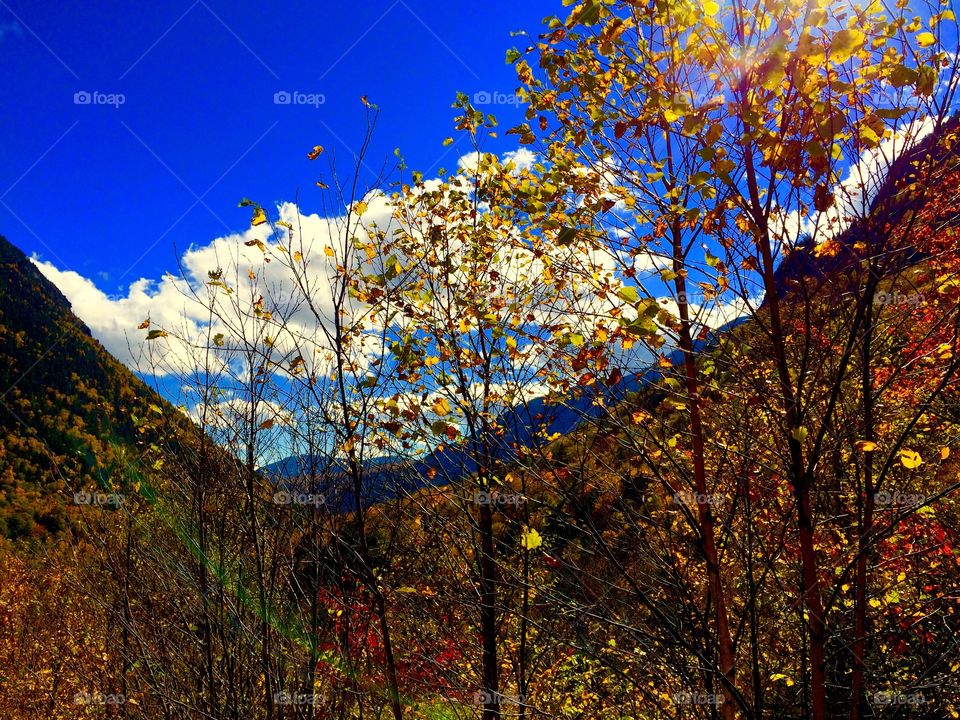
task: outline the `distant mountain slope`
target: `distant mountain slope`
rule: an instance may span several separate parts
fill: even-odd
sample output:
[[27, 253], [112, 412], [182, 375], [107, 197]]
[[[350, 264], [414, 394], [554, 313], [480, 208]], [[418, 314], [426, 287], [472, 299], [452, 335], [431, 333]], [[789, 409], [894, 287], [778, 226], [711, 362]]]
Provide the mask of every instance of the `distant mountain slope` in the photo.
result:
[[[495, 453], [500, 460], [508, 462], [515, 458], [517, 448], [534, 446], [537, 437], [571, 434], [585, 424], [600, 418], [628, 395], [643, 390], [662, 377], [662, 370], [656, 364], [641, 372], [627, 373], [617, 385], [609, 387], [597, 384], [595, 392], [586, 392], [571, 397], [562, 402], [552, 403], [542, 396], [505, 411], [497, 421], [503, 433], [495, 442]], [[443, 486], [476, 472], [477, 468], [467, 447], [454, 445], [416, 460], [393, 457], [372, 458], [367, 465], [362, 504], [371, 505], [414, 492], [428, 485]], [[291, 489], [308, 490], [303, 479], [310, 476], [309, 467], [332, 467], [330, 459], [293, 456], [264, 467], [263, 472], [279, 486]], [[352, 487], [346, 469], [333, 467], [323, 478], [323, 487], [311, 488], [315, 492], [322, 492], [327, 498], [328, 506], [340, 510], [351, 510], [354, 506]], [[708, 351], [721, 336], [744, 322], [743, 318], [730, 321], [695, 344], [698, 352]], [[671, 365], [678, 366], [683, 362], [683, 352], [676, 350], [666, 356]], [[604, 402], [597, 404], [597, 393], [602, 393]]]
[[137, 445], [132, 414], [145, 412], [150, 404], [163, 403], [150, 389], [92, 338], [89, 329], [75, 316], [68, 301], [22, 252], [0, 236], [0, 533], [11, 538], [39, 536], [65, 528], [73, 489], [110, 489], [111, 475], [120, 455], [125, 455]]
[[[960, 117], [950, 117], [940, 127], [924, 137], [906, 152], [902, 152], [893, 162], [870, 204], [870, 211], [866, 218], [856, 218], [834, 239], [836, 247], [829, 252], [819, 252], [811, 238], [806, 238], [779, 266], [775, 274], [779, 295], [784, 298], [809, 278], [823, 280], [844, 271], [860, 261], [863, 254], [855, 249], [858, 242], [874, 246], [878, 241], [876, 236], [887, 237], [887, 228], [897, 228], [900, 233], [910, 224], [905, 221], [925, 207], [939, 203], [952, 208], [953, 214], [957, 214], [954, 201], [944, 199], [939, 192], [931, 194], [913, 192], [913, 185], [938, 188], [943, 181], [946, 168], [956, 161], [958, 150], [955, 143], [949, 139], [960, 129]], [[924, 260], [923, 252], [908, 243], [895, 249], [892, 255], [884, 260], [884, 271], [889, 273]], [[882, 252], [890, 252], [893, 248], [885, 247]]]

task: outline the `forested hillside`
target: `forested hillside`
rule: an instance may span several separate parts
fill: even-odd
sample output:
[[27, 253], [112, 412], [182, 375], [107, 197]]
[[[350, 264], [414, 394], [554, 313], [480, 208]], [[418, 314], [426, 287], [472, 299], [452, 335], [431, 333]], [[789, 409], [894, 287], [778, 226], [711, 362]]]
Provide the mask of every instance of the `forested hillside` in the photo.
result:
[[137, 377], [106, 352], [72, 311], [69, 303], [22, 252], [0, 236], [0, 385], [3, 389], [0, 419], [0, 533], [10, 539], [38, 538], [65, 530], [74, 492], [111, 494], [118, 490], [130, 468], [136, 467], [137, 417], [146, 417], [149, 406], [163, 403]]

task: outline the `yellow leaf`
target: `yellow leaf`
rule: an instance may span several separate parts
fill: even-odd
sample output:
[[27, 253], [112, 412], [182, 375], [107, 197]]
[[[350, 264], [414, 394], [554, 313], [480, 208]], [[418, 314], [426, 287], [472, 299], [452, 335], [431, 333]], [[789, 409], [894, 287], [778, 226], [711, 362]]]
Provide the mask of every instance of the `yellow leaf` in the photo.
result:
[[526, 528], [522, 536], [521, 543], [526, 550], [534, 550], [542, 546], [542, 536], [534, 529], [530, 528]]
[[718, 3], [714, 0], [707, 0], [703, 4], [703, 10], [706, 15], [711, 16], [716, 15], [719, 11], [720, 7]]
[[308, 159], [312, 161], [318, 158], [323, 151], [323, 147], [318, 145], [319, 146], [314, 146], [314, 148], [310, 151], [307, 154]]
[[451, 409], [448, 400], [445, 398], [438, 398], [431, 406], [433, 410], [437, 415], [442, 417], [448, 415]]
[[335, 255], [335, 251], [329, 246], [324, 246], [324, 252], [326, 256], [330, 257], [334, 257]]
[[935, 36], [930, 32], [925, 32], [917, 35], [916, 38], [918, 45], [922, 48], [926, 48], [935, 45], [937, 41]]
[[855, 447], [857, 451], [866, 453], [871, 452], [875, 452], [879, 447], [876, 442], [865, 440], [860, 440], [855, 443]]
[[941, 460], [946, 460], [950, 455], [950, 447], [942, 447], [940, 450], [940, 456]]
[[360, 201], [354, 204], [353, 209], [354, 213], [359, 216], [365, 213], [368, 207], [366, 203], [362, 201]]
[[257, 226], [263, 224], [267, 221], [267, 216], [262, 208], [256, 208], [250, 224], [253, 226]]
[[830, 52], [832, 60], [837, 63], [845, 62], [852, 55], [863, 46], [866, 38], [863, 32], [852, 28], [848, 28], [840, 31], [835, 34], [831, 42]]
[[900, 451], [900, 459], [902, 464], [909, 469], [916, 469], [923, 461], [920, 455], [914, 451], [905, 449]]

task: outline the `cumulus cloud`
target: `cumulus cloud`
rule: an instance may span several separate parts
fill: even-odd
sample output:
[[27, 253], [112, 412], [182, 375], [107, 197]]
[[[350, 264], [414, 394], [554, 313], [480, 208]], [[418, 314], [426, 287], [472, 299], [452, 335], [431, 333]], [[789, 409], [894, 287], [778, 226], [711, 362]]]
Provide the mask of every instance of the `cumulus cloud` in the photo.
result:
[[809, 235], [818, 245], [842, 233], [853, 221], [866, 215], [875, 197], [885, 181], [889, 171], [898, 158], [932, 132], [935, 125], [934, 118], [927, 117], [912, 122], [882, 141], [877, 147], [864, 152], [858, 160], [847, 169], [846, 177], [833, 189], [836, 200], [835, 205], [823, 212], [816, 211], [804, 217], [799, 210], [779, 213], [775, 218], [770, 230], [784, 247], [794, 246], [800, 237]]
[[159, 281], [142, 278], [131, 284], [125, 296], [107, 295], [95, 285], [93, 281], [73, 271], [59, 269], [53, 263], [33, 257], [31, 259], [44, 276], [58, 287], [70, 301], [74, 311], [89, 327], [94, 337], [98, 339], [110, 353], [129, 366], [135, 368], [142, 358], [138, 350], [142, 333], [137, 331], [137, 326], [150, 315], [161, 325], [173, 326], [196, 317], [196, 304], [185, 299], [179, 281], [169, 276]]
[[[233, 337], [252, 337], [260, 331], [271, 335], [271, 343], [282, 357], [299, 350], [309, 366], [324, 345], [323, 325], [332, 323], [333, 302], [330, 278], [336, 271], [336, 260], [326, 252], [328, 247], [341, 257], [350, 231], [348, 216], [326, 217], [302, 213], [290, 202], [277, 207], [278, 220], [291, 226], [288, 230], [279, 225], [275, 234], [267, 223], [190, 248], [179, 259], [178, 275], [168, 274], [160, 279], [140, 278], [128, 286], [126, 294], [108, 296], [92, 280], [73, 271], [58, 269], [53, 263], [33, 258], [38, 269], [66, 295], [74, 310], [108, 351], [133, 369], [163, 375], [186, 374], [205, 367], [211, 356], [206, 351], [213, 336], [222, 335], [217, 345], [229, 348]], [[390, 208], [382, 195], [372, 195], [366, 199], [365, 224], [390, 224]], [[263, 310], [283, 313], [272, 330], [256, 329]], [[151, 344], [145, 341], [147, 330], [137, 328], [148, 319], [150, 329], [163, 329], [169, 335]], [[290, 259], [295, 251], [304, 259], [296, 264]], [[312, 307], [302, 301], [303, 294], [309, 294]], [[220, 286], [211, 285], [212, 280], [224, 283]]]
[[[176, 262], [176, 271], [159, 278], [140, 278], [130, 284], [124, 293], [110, 295], [99, 288], [93, 279], [34, 256], [36, 267], [66, 295], [74, 310], [111, 354], [133, 369], [148, 374], [187, 377], [198, 371], [240, 373], [241, 367], [224, 358], [232, 346], [242, 348], [244, 344], [235, 340], [261, 335], [268, 339], [275, 359], [283, 362], [302, 356], [304, 371], [322, 373], [329, 356], [325, 333], [332, 326], [334, 309], [333, 292], [338, 263], [348, 253], [363, 255], [354, 245], [354, 238], [376, 240], [377, 230], [389, 238], [396, 208], [391, 199], [378, 190], [363, 198], [363, 213], [342, 211], [328, 216], [305, 213], [293, 203], [280, 203], [271, 214], [279, 222], [267, 223], [190, 247]], [[476, 165], [480, 157], [474, 153], [460, 159], [462, 183], [452, 182], [453, 190], [472, 193], [473, 183], [469, 181], [470, 165]], [[517, 256], [507, 273], [528, 274], [542, 271], [542, 261]], [[519, 168], [530, 168], [538, 157], [523, 147], [502, 157]], [[354, 360], [363, 367], [363, 354], [376, 351], [376, 337], [370, 338]], [[441, 180], [434, 178], [423, 183], [424, 193], [441, 187]], [[148, 330], [165, 330], [166, 336], [147, 342]], [[272, 325], [264, 330], [263, 311], [272, 314]], [[360, 314], [359, 302], [346, 309]], [[253, 361], [249, 358], [240, 358], [241, 365]], [[149, 319], [149, 328], [139, 327]]]
[[[177, 272], [156, 279], [138, 278], [122, 295], [107, 295], [89, 278], [37, 258], [32, 259], [42, 273], [63, 291], [78, 315], [110, 352], [131, 368], [147, 374], [185, 378], [210, 373], [241, 379], [252, 363], [270, 364], [281, 373], [298, 357], [302, 371], [312, 376], [327, 376], [332, 358], [325, 333], [333, 324], [336, 268], [348, 252], [363, 259], [364, 252], [355, 248], [354, 239], [389, 237], [397, 220], [394, 200], [376, 191], [363, 198], [364, 207], [329, 215], [307, 214], [292, 203], [281, 203], [269, 214], [278, 220], [192, 246], [177, 261]], [[550, 256], [532, 253], [521, 241], [510, 242], [516, 228], [504, 228], [505, 240], [512, 248], [497, 267], [503, 282], [535, 287], [529, 312], [543, 325], [564, 327], [591, 338], [601, 322], [610, 327], [613, 313], [622, 313], [628, 320], [633, 310], [613, 293], [601, 289], [625, 267], [622, 260], [604, 249], [587, 250], [577, 245], [548, 248]], [[369, 316], [370, 325], [352, 360], [361, 375], [383, 342]], [[442, 222], [443, 213], [419, 214], [413, 209], [410, 230], [429, 238], [430, 223]], [[471, 193], [470, 166], [480, 159], [474, 154], [460, 158], [463, 183], [452, 182], [450, 193]], [[527, 168], [538, 158], [527, 149], [503, 157]], [[561, 291], [542, 281], [550, 267], [566, 279]], [[649, 258], [636, 258], [637, 264], [653, 271], [665, 261], [653, 252]], [[251, 346], [240, 339], [252, 340], [271, 357], [253, 357], [243, 351]], [[367, 312], [362, 304], [354, 301], [345, 308], [352, 321]], [[703, 310], [707, 325], [726, 313], [719, 310]], [[423, 182], [423, 194], [442, 187], [438, 179]], [[148, 330], [165, 330], [169, 335], [147, 342]], [[446, 281], [469, 285], [452, 270]], [[214, 400], [229, 403], [236, 399], [228, 395]], [[148, 319], [149, 329], [138, 328]]]

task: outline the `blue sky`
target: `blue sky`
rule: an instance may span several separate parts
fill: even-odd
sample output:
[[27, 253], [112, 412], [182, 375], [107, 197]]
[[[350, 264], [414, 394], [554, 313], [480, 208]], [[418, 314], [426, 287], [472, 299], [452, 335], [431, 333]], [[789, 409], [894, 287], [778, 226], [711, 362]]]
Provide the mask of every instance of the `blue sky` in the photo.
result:
[[[392, 158], [399, 145], [410, 167], [432, 174], [441, 166], [452, 167], [467, 146], [442, 147], [443, 138], [453, 135], [451, 105], [456, 91], [511, 94], [516, 84], [512, 67], [504, 63], [505, 50], [526, 40], [509, 34], [517, 29], [536, 33], [544, 16], [564, 12], [559, 0], [472, 3], [431, 0], [378, 0], [360, 3], [265, 3], [186, 0], [158, 3], [101, 2], [88, 4], [0, 0], [0, 54], [5, 71], [0, 77], [4, 141], [0, 146], [0, 232], [26, 252], [92, 279], [103, 292], [123, 294], [131, 281], [173, 269], [177, 251], [249, 227], [249, 210], [236, 208], [240, 197], [251, 197], [266, 205], [292, 199], [299, 188], [303, 210], [310, 211], [318, 167], [305, 159], [306, 150], [319, 143], [348, 164], [362, 134], [361, 94], [379, 105], [381, 114], [370, 162]], [[507, 125], [520, 117], [513, 105], [487, 107]], [[276, 104], [277, 92], [298, 93], [305, 104]], [[502, 152], [516, 146], [508, 137], [489, 149]]]

